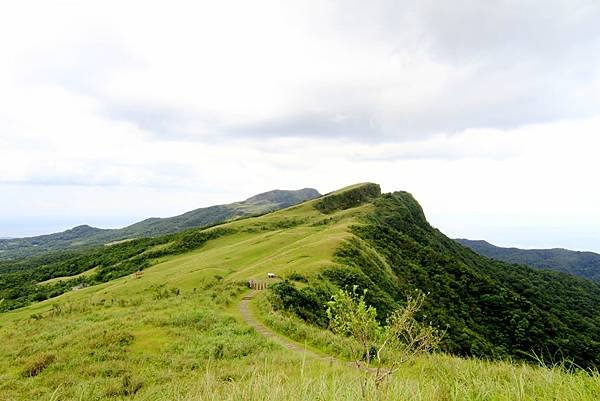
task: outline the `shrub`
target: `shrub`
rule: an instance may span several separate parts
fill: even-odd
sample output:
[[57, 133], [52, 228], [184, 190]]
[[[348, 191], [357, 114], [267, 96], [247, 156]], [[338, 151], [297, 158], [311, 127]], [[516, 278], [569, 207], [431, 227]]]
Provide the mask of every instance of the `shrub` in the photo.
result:
[[50, 353], [41, 353], [28, 360], [25, 367], [22, 372], [22, 377], [34, 377], [38, 375], [44, 371], [47, 367], [53, 363], [56, 359], [54, 355]]
[[314, 205], [316, 209], [325, 214], [332, 213], [336, 211], [343, 210], [359, 206], [381, 195], [381, 190], [379, 185], [370, 183], [368, 184], [364, 184], [354, 188], [349, 189], [340, 193], [327, 195]]
[[178, 288], [168, 288], [165, 284], [161, 284], [161, 285], [151, 287], [151, 288], [153, 292], [153, 298], [156, 300], [166, 299], [171, 297], [180, 295], [180, 289]]
[[331, 293], [325, 287], [306, 287], [299, 290], [294, 287], [287, 279], [283, 281], [275, 284], [270, 287], [270, 300], [275, 309], [286, 310], [291, 312], [306, 321], [321, 327], [326, 327], [327, 324], [326, 307], [327, 302], [330, 298]]
[[[431, 326], [422, 324], [415, 320], [415, 316], [422, 306], [425, 296], [418, 291], [414, 297], [408, 298], [405, 306], [393, 312], [384, 327], [376, 319], [377, 313], [376, 309], [365, 302], [366, 289], [361, 296], [356, 291], [358, 287], [354, 286], [351, 293], [341, 290], [332, 297], [327, 312], [330, 328], [334, 333], [349, 337], [354, 338], [357, 346], [353, 353], [357, 366], [362, 367], [365, 373], [365, 377], [361, 384], [361, 391], [364, 399], [371, 378], [376, 389], [388, 378], [400, 369], [402, 365], [413, 360], [420, 354], [428, 352], [434, 349], [438, 346], [441, 337], [437, 330]], [[388, 366], [382, 369], [382, 363], [385, 358], [389, 360]], [[373, 371], [372, 362], [377, 365], [373, 376], [368, 374]]]
[[308, 279], [303, 275], [295, 271], [288, 274], [287, 279], [293, 281], [307, 283], [308, 281]]
[[128, 373], [123, 375], [120, 383], [114, 386], [109, 388], [106, 393], [106, 396], [111, 397], [122, 397], [135, 395], [144, 385], [144, 381], [139, 377], [135, 377]]

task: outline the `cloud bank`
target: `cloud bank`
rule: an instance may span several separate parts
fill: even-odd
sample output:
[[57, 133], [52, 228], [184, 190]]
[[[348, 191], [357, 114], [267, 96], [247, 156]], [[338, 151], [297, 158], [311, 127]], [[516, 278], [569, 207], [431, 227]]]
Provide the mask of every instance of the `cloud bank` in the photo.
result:
[[[496, 234], [529, 222], [542, 234], [545, 221], [560, 221], [565, 233], [574, 232], [585, 223], [586, 232], [600, 234], [599, 191], [592, 183], [600, 166], [597, 158], [600, 100], [600, 4], [595, 1], [523, 1], [486, 2], [463, 0], [446, 3], [430, 1], [312, 1], [132, 2], [51, 3], [27, 0], [5, 7], [0, 17], [0, 198], [0, 236], [14, 235], [6, 222], [38, 216], [70, 216], [64, 222], [104, 215], [111, 223], [154, 215], [169, 215], [213, 203], [237, 200], [264, 190], [313, 186], [324, 192], [357, 181], [380, 181], [386, 190], [405, 189], [416, 194], [442, 228], [462, 236], [475, 233], [493, 241]], [[553, 245], [570, 244], [570, 235], [547, 229], [548, 237], [531, 238], [530, 243]], [[491, 220], [500, 210], [507, 215], [504, 229]], [[588, 239], [582, 247], [600, 249]]]

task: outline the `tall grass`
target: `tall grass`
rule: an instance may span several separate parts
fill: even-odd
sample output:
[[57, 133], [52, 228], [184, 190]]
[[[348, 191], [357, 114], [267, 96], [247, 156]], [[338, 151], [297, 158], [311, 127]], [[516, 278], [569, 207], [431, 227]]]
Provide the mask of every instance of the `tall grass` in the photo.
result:
[[[403, 400], [450, 400], [454, 401], [497, 400], [567, 400], [588, 401], [597, 400], [600, 395], [598, 376], [584, 373], [569, 374], [559, 368], [545, 369], [521, 365], [517, 366], [504, 363], [490, 363], [474, 360], [462, 360], [441, 355], [421, 358], [413, 365], [407, 368], [381, 389], [369, 388], [367, 399], [392, 401]], [[190, 401], [201, 400], [263, 400], [268, 401], [307, 400], [363, 400], [360, 388], [361, 377], [359, 372], [342, 366], [332, 366], [308, 361], [303, 365], [301, 359], [276, 353], [252, 364], [221, 363], [207, 364], [197, 382], [170, 386], [156, 394], [148, 394], [140, 399], [155, 400], [159, 398]]]
[[[186, 293], [157, 301], [148, 293], [145, 302], [137, 306], [93, 306], [85, 313], [97, 316], [88, 320], [75, 308], [63, 308], [62, 314], [32, 321], [34, 327], [17, 332], [17, 327], [3, 326], [0, 330], [0, 401], [30, 400], [185, 400], [361, 400], [360, 372], [343, 364], [327, 363], [297, 354], [269, 342], [225, 312], [223, 307], [209, 301], [210, 296], [196, 297]], [[600, 378], [597, 373], [569, 373], [559, 367], [546, 368], [459, 358], [443, 355], [430, 355], [416, 360], [413, 364], [406, 366], [381, 390], [369, 389], [368, 398], [375, 400], [600, 400]], [[35, 376], [25, 378], [21, 374], [36, 355], [51, 351], [56, 358]]]
[[[233, 305], [228, 306], [239, 289], [235, 286], [212, 282], [204, 288], [164, 292], [164, 296], [156, 297], [156, 288], [152, 286], [120, 295], [100, 294], [101, 298], [78, 298], [41, 313], [33, 311], [12, 320], [2, 320], [0, 328], [0, 401], [59, 400], [134, 400], [151, 401], [176, 400], [185, 401], [208, 400], [361, 400], [361, 372], [344, 364], [323, 362], [273, 344], [235, 317]], [[370, 400], [600, 400], [600, 378], [597, 373], [569, 372], [560, 367], [543, 367], [457, 358], [445, 355], [429, 355], [417, 359], [413, 364], [407, 365], [380, 390], [370, 388], [367, 394]], [[281, 330], [329, 353], [344, 356], [345, 342], [326, 331], [300, 325], [290, 317], [274, 314], [266, 317]]]
[[[380, 390], [372, 386], [369, 390], [370, 398], [378, 400], [573, 400], [600, 400], [600, 374], [596, 371], [571, 370], [571, 366], [559, 365], [546, 365], [540, 360], [540, 366], [523, 363], [515, 363], [508, 361], [488, 361], [472, 358], [461, 358], [443, 354], [429, 354], [418, 358], [415, 362], [404, 366], [389, 383]], [[292, 315], [273, 310], [265, 297], [259, 297], [256, 301], [253, 309], [259, 316], [262, 322], [277, 332], [288, 337], [344, 359], [349, 359], [349, 339], [339, 337], [327, 330], [323, 330], [307, 324]], [[326, 382], [328, 386], [339, 387], [351, 387], [344, 390], [342, 399], [361, 399], [360, 384], [357, 373], [346, 370], [337, 373], [336, 380]], [[326, 397], [327, 392], [320, 387], [326, 374], [324, 369], [322, 374], [313, 375], [314, 382], [310, 385], [312, 399], [336, 399]], [[267, 400], [303, 399], [301, 398], [263, 398]]]

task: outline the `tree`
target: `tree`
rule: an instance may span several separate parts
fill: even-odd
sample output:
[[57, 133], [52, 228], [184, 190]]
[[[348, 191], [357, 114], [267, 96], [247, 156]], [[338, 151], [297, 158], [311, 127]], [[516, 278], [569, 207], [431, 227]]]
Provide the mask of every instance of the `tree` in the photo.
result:
[[365, 300], [366, 290], [361, 294], [357, 293], [357, 286], [353, 286], [352, 292], [341, 290], [334, 294], [328, 305], [327, 313], [330, 328], [334, 333], [353, 338], [356, 342], [352, 353], [357, 367], [364, 371], [364, 379], [361, 383], [362, 396], [366, 399], [367, 389], [371, 380], [377, 389], [392, 375], [398, 371], [403, 364], [412, 360], [420, 354], [432, 351], [438, 346], [441, 338], [441, 333], [430, 325], [424, 325], [414, 318], [424, 303], [425, 296], [422, 292], [416, 291], [414, 296], [409, 296], [405, 306], [393, 312], [383, 327], [376, 319], [377, 313], [375, 308], [366, 304]]

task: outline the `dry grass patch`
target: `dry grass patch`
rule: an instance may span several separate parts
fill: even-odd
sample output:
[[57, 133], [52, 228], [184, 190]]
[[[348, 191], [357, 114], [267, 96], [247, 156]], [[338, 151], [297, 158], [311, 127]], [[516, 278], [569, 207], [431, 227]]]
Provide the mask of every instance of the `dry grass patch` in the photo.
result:
[[24, 377], [35, 377], [41, 373], [56, 360], [55, 355], [50, 353], [41, 353], [34, 356], [27, 360], [24, 368], [21, 374]]

